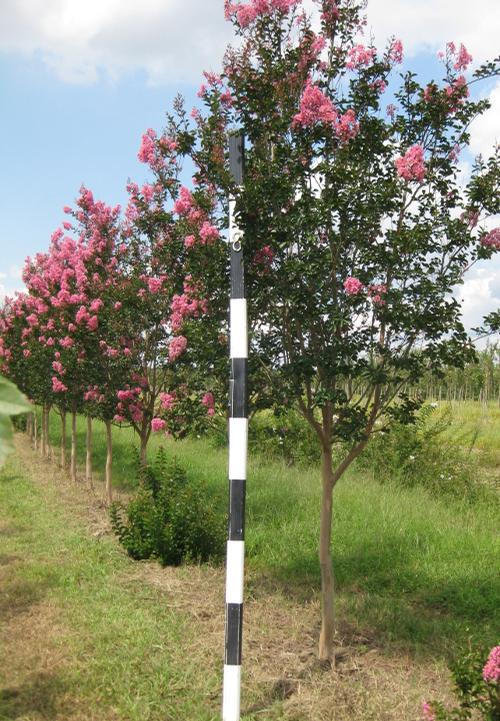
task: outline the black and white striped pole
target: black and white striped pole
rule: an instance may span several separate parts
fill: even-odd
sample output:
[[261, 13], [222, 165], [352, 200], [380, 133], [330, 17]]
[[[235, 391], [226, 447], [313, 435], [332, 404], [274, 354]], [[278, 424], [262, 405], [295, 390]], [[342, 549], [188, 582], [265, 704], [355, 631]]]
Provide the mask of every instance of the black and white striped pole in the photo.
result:
[[[247, 317], [242, 246], [242, 235], [235, 222], [235, 198], [229, 197], [229, 232], [231, 287], [230, 310], [230, 359], [231, 363], [229, 437], [229, 522], [227, 548], [226, 583], [225, 655], [223, 685], [223, 721], [239, 721], [240, 716], [242, 627], [243, 614], [245, 495], [247, 460], [248, 420], [247, 401], [247, 366], [248, 360]], [[243, 185], [244, 135], [234, 135], [229, 138], [230, 167], [233, 179], [238, 186]]]

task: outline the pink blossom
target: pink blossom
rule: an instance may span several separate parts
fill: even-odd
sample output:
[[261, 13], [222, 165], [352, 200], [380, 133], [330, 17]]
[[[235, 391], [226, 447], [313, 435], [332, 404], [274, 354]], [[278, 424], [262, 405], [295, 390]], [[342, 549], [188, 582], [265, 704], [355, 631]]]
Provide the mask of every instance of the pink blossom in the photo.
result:
[[318, 123], [333, 124], [337, 121], [337, 112], [331, 100], [323, 93], [319, 87], [314, 85], [308, 81], [301, 99], [300, 106], [300, 112], [294, 116], [292, 125], [300, 125], [307, 127]]
[[268, 245], [264, 245], [261, 249], [257, 251], [253, 259], [255, 264], [261, 266], [261, 271], [267, 273], [270, 271], [272, 262], [274, 258], [274, 250]]
[[93, 300], [90, 305], [90, 311], [94, 313], [97, 313], [104, 304], [102, 300], [100, 298], [96, 298], [98, 299]]
[[422, 711], [425, 721], [435, 721], [435, 715], [430, 704], [426, 702], [423, 702], [422, 707]]
[[399, 176], [408, 181], [415, 180], [421, 181], [425, 178], [426, 170], [424, 160], [424, 151], [422, 145], [416, 144], [409, 148], [405, 155], [395, 160], [396, 169]]
[[204, 395], [201, 402], [207, 409], [212, 408], [214, 408], [215, 404], [214, 395], [210, 392], [208, 392], [204, 394]]
[[52, 380], [52, 388], [53, 392], [58, 393], [62, 393], [67, 391], [69, 389], [55, 376], [53, 376], [51, 380]]
[[349, 295], [356, 295], [362, 292], [365, 287], [361, 281], [355, 277], [348, 277], [344, 283], [344, 288], [348, 296]]
[[486, 247], [490, 247], [496, 250], [500, 250], [500, 227], [497, 227], [481, 238], [481, 244]]
[[62, 339], [59, 342], [60, 345], [65, 348], [69, 348], [73, 346], [74, 345], [74, 341], [71, 337], [67, 336]]
[[170, 363], [174, 361], [186, 350], [187, 344], [187, 339], [183, 336], [178, 336], [173, 338], [169, 346], [169, 352], [168, 354]]
[[71, 230], [72, 226], [70, 222], [66, 221], [62, 223], [65, 230]]
[[205, 221], [202, 225], [199, 232], [200, 238], [203, 245], [208, 245], [212, 243], [219, 238], [219, 233], [218, 229], [207, 221]]
[[194, 202], [194, 199], [191, 193], [186, 187], [182, 186], [179, 192], [179, 198], [175, 202], [173, 208], [174, 212], [181, 216], [187, 215], [193, 206]]
[[88, 322], [89, 314], [86, 308], [82, 305], [77, 312], [75, 318], [76, 323], [79, 324], [84, 322]]
[[500, 680], [500, 646], [496, 646], [491, 649], [487, 661], [483, 669], [483, 679], [487, 682], [491, 682], [498, 683]]
[[186, 249], [188, 249], [194, 246], [196, 241], [196, 239], [194, 235], [188, 235], [184, 240], [184, 245]]
[[153, 431], [154, 432], [158, 432], [163, 431], [166, 427], [166, 421], [160, 418], [153, 418], [151, 422], [151, 427]]
[[29, 358], [31, 354], [31, 350], [30, 350], [26, 348], [23, 351], [23, 355], [25, 358]]
[[148, 288], [150, 292], [154, 294], [158, 293], [161, 289], [163, 284], [163, 280], [164, 279], [160, 278], [151, 277], [147, 279]]
[[378, 306], [384, 306], [386, 302], [383, 297], [387, 292], [387, 286], [384, 284], [371, 284], [368, 288], [368, 294], [374, 304]]
[[146, 163], [151, 165], [155, 161], [156, 151], [155, 143], [157, 136], [155, 131], [150, 127], [142, 137], [141, 141], [141, 145], [138, 152], [138, 158], [140, 162]]
[[355, 69], [359, 67], [367, 66], [371, 64], [376, 55], [376, 48], [368, 48], [360, 44], [351, 48], [348, 53], [348, 58], [346, 62], [346, 67], [351, 70]]
[[64, 375], [66, 371], [65, 370], [61, 362], [55, 360], [52, 364], [53, 371], [54, 370], [61, 375]]
[[356, 119], [355, 112], [351, 109], [350, 109], [338, 118], [335, 129], [338, 136], [342, 141], [346, 142], [350, 139], [355, 137], [359, 131], [359, 124]]
[[98, 326], [98, 317], [96, 316], [92, 316], [88, 319], [87, 324], [87, 326], [90, 331], [94, 331], [97, 330]]
[[119, 414], [115, 414], [113, 418], [113, 421], [119, 423], [121, 423], [125, 421], [126, 420], [125, 417]]
[[175, 403], [176, 399], [175, 394], [165, 393], [161, 393], [160, 398], [161, 406], [166, 410], [171, 410]]
[[120, 301], [116, 301], [114, 304], [114, 309], [118, 311], [122, 308], [122, 303]]
[[402, 63], [403, 59], [403, 45], [401, 40], [395, 39], [391, 44], [389, 50], [389, 57], [393, 62], [398, 64]]
[[472, 57], [463, 44], [461, 44], [458, 53], [455, 54], [456, 60], [454, 68], [459, 71], [465, 71], [473, 59]]

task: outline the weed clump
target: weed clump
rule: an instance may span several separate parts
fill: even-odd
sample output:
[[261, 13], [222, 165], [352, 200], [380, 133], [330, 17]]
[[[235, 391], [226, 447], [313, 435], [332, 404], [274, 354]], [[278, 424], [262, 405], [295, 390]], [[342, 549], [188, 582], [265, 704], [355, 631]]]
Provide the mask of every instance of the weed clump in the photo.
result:
[[412, 424], [395, 423], [388, 432], [381, 431], [375, 434], [359, 461], [359, 465], [366, 470], [371, 470], [376, 480], [381, 482], [392, 481], [406, 487], [422, 486], [435, 496], [446, 496], [475, 501], [487, 496], [487, 491], [477, 479], [477, 469], [471, 457], [471, 449], [464, 449], [449, 438], [452, 421], [451, 410], [448, 406], [441, 412], [436, 412], [437, 404], [426, 404], [421, 410]]
[[138, 468], [140, 487], [126, 507], [121, 503], [114, 503], [110, 508], [111, 525], [120, 542], [131, 557], [137, 560], [156, 558], [164, 565], [179, 565], [184, 562], [219, 562], [223, 556], [225, 533], [224, 519], [219, 516], [200, 485], [188, 481], [186, 473], [176, 460], [168, 462], [164, 449], [160, 447], [153, 465]]

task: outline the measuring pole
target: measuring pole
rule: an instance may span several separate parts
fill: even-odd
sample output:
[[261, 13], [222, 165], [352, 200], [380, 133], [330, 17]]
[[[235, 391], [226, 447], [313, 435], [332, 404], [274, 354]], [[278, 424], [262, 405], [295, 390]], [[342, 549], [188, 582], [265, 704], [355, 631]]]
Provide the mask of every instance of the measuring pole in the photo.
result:
[[[229, 232], [231, 287], [230, 308], [230, 357], [231, 365], [230, 388], [229, 449], [229, 522], [227, 548], [226, 581], [225, 657], [224, 664], [222, 721], [240, 721], [241, 662], [243, 607], [245, 503], [248, 426], [247, 379], [248, 348], [247, 331], [247, 310], [245, 294], [242, 235], [235, 222], [235, 198], [229, 197]], [[243, 185], [244, 135], [234, 135], [229, 138], [230, 169], [235, 183], [239, 186]]]

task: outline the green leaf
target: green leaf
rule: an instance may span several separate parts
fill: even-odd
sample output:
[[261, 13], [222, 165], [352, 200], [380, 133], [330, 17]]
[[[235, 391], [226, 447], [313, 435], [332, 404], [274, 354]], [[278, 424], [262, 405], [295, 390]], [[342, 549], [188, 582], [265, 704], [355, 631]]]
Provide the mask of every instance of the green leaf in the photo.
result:
[[13, 433], [10, 418], [6, 416], [0, 416], [0, 469], [3, 464], [7, 456], [12, 451], [12, 443]]
[[31, 410], [31, 406], [23, 394], [19, 391], [15, 385], [0, 375], [0, 418], [4, 416], [11, 416], [21, 414]]

